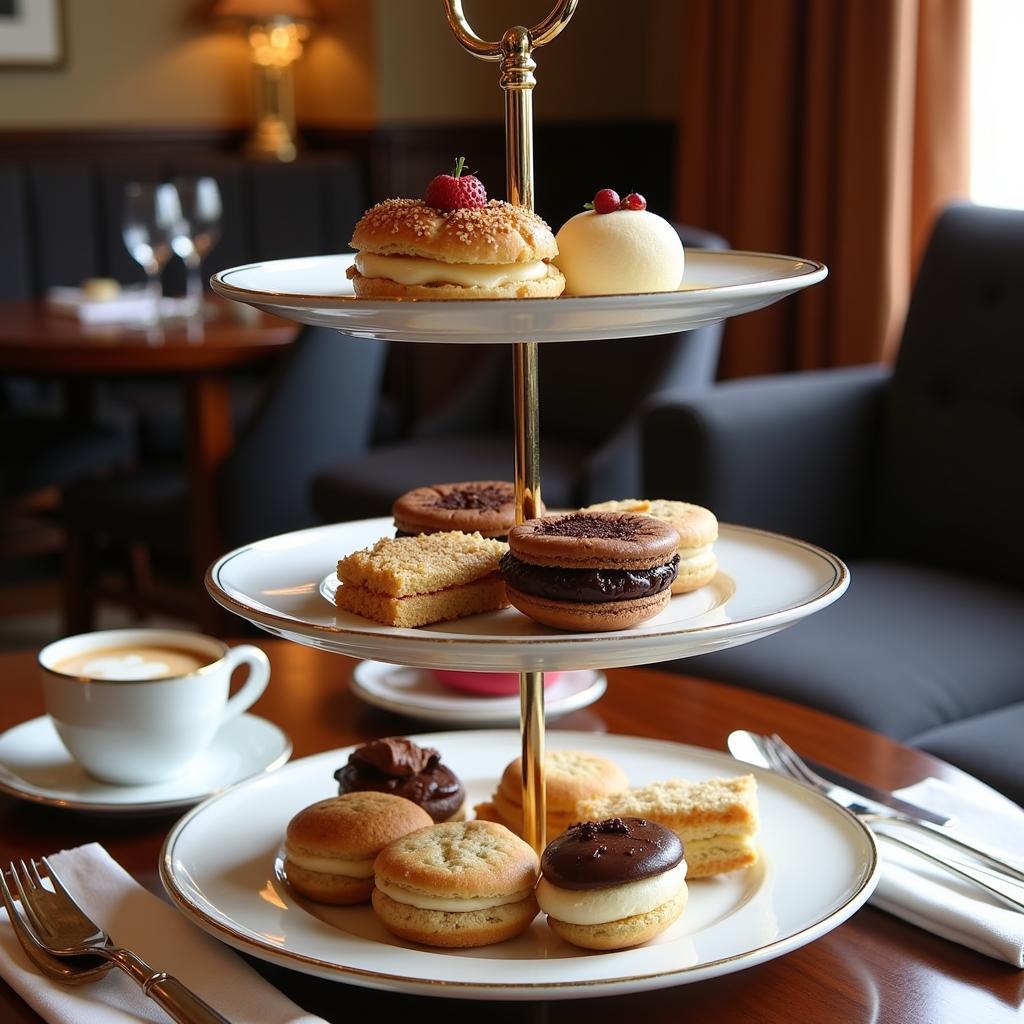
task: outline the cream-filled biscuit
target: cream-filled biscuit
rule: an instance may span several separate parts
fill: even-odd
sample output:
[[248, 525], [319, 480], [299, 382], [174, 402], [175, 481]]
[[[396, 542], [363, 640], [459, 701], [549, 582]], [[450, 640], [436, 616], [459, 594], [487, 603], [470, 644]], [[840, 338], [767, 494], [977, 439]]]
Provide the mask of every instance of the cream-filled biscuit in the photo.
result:
[[[546, 833], [549, 838], [556, 836], [580, 819], [577, 810], [579, 802], [616, 792], [628, 785], [625, 774], [617, 764], [601, 756], [577, 750], [553, 750], [546, 753], [544, 761], [545, 787]], [[520, 836], [523, 832], [522, 758], [517, 758], [506, 766], [492, 799], [475, 807], [476, 817], [500, 822]]]
[[407, 835], [386, 847], [376, 859], [373, 907], [384, 926], [401, 938], [431, 946], [458, 948], [480, 946], [509, 939], [527, 930], [538, 911], [534, 890], [539, 868], [537, 856], [527, 844], [500, 824], [484, 821], [440, 823]]
[[284, 871], [289, 885], [301, 895], [318, 902], [334, 904], [360, 903], [369, 899], [373, 888], [373, 864], [378, 853], [395, 839], [432, 823], [430, 816], [419, 806], [401, 797], [377, 792], [358, 792], [322, 800], [298, 812], [288, 824], [285, 841]]

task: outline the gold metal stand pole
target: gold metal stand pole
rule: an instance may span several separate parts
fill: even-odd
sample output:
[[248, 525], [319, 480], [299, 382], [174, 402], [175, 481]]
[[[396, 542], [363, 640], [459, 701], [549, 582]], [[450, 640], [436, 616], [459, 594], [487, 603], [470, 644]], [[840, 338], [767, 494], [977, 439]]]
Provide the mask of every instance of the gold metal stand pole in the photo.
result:
[[[507, 29], [500, 42], [486, 42], [469, 25], [462, 8], [462, 0], [444, 0], [450, 26], [463, 48], [479, 59], [500, 62], [500, 84], [505, 93], [506, 170], [508, 202], [534, 209], [532, 91], [536, 84], [532, 50], [556, 38], [571, 18], [579, 0], [560, 0], [543, 21], [529, 30], [520, 25]], [[538, 384], [538, 343], [524, 340], [514, 346], [515, 465], [516, 520], [518, 524], [537, 515], [540, 505]], [[545, 845], [544, 728], [544, 672], [520, 672], [524, 837], [539, 854]]]

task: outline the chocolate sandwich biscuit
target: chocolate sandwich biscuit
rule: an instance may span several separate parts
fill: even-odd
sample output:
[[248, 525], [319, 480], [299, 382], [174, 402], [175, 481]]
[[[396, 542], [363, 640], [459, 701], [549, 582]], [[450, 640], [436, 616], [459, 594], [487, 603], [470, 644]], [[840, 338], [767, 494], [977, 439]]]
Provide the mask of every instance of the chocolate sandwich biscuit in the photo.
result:
[[682, 914], [687, 901], [686, 871], [683, 844], [672, 830], [645, 819], [630, 817], [581, 822], [574, 825], [546, 846], [541, 861], [542, 876], [537, 889], [537, 900], [552, 930], [570, 943], [589, 949], [622, 949], [644, 943], [666, 929]]
[[436, 484], [412, 489], [398, 498], [391, 507], [398, 536], [449, 531], [478, 532], [482, 537], [503, 540], [515, 523], [515, 497], [514, 484], [507, 481], [486, 480]]
[[657, 614], [667, 605], [678, 569], [678, 532], [670, 525], [654, 518], [624, 513], [578, 512], [533, 520], [516, 527], [509, 534], [509, 550], [500, 563], [510, 602], [527, 616], [556, 628], [587, 632], [628, 628]]

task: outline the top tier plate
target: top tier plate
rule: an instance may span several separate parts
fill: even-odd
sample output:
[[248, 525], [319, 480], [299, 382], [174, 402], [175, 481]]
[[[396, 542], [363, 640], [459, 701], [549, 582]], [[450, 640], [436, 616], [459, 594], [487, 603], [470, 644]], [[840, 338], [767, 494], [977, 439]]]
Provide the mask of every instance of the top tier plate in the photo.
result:
[[577, 341], [651, 336], [693, 329], [763, 307], [818, 282], [827, 275], [827, 268], [819, 262], [781, 255], [688, 249], [683, 280], [678, 291], [623, 295], [496, 300], [369, 299], [356, 297], [345, 273], [355, 257], [349, 254], [305, 257], [254, 263], [221, 271], [212, 277], [211, 285], [218, 294], [300, 323], [331, 327], [359, 337], [399, 341], [476, 344]]

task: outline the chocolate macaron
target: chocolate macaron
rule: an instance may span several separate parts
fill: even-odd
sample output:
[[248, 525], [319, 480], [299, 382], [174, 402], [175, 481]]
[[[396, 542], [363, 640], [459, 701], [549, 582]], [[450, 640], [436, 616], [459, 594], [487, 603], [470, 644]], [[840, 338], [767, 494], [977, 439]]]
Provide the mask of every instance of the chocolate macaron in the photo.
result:
[[537, 888], [537, 900], [550, 928], [563, 939], [583, 948], [605, 950], [629, 948], [644, 943], [664, 931], [681, 915], [687, 903], [686, 866], [682, 842], [672, 830], [645, 819], [630, 817], [577, 823], [547, 845], [541, 859], [542, 876]]
[[334, 773], [341, 794], [353, 792], [381, 792], [405, 798], [423, 808], [434, 822], [450, 821], [464, 817], [465, 787], [457, 775], [442, 762], [439, 752], [433, 748], [420, 746], [405, 737], [388, 737], [359, 746], [349, 755], [348, 762]]
[[571, 514], [534, 519], [513, 528], [508, 535], [509, 550], [500, 563], [509, 601], [530, 618], [555, 628], [584, 632], [626, 629], [658, 614], [670, 601], [672, 584], [677, 575], [679, 534], [669, 523], [643, 515], [605, 512], [576, 512]]
[[478, 532], [485, 538], [504, 540], [515, 523], [515, 499], [514, 486], [511, 482], [488, 480], [437, 484], [417, 488], [405, 493], [394, 502], [392, 509], [396, 530], [401, 535], [454, 531], [469, 533]]

